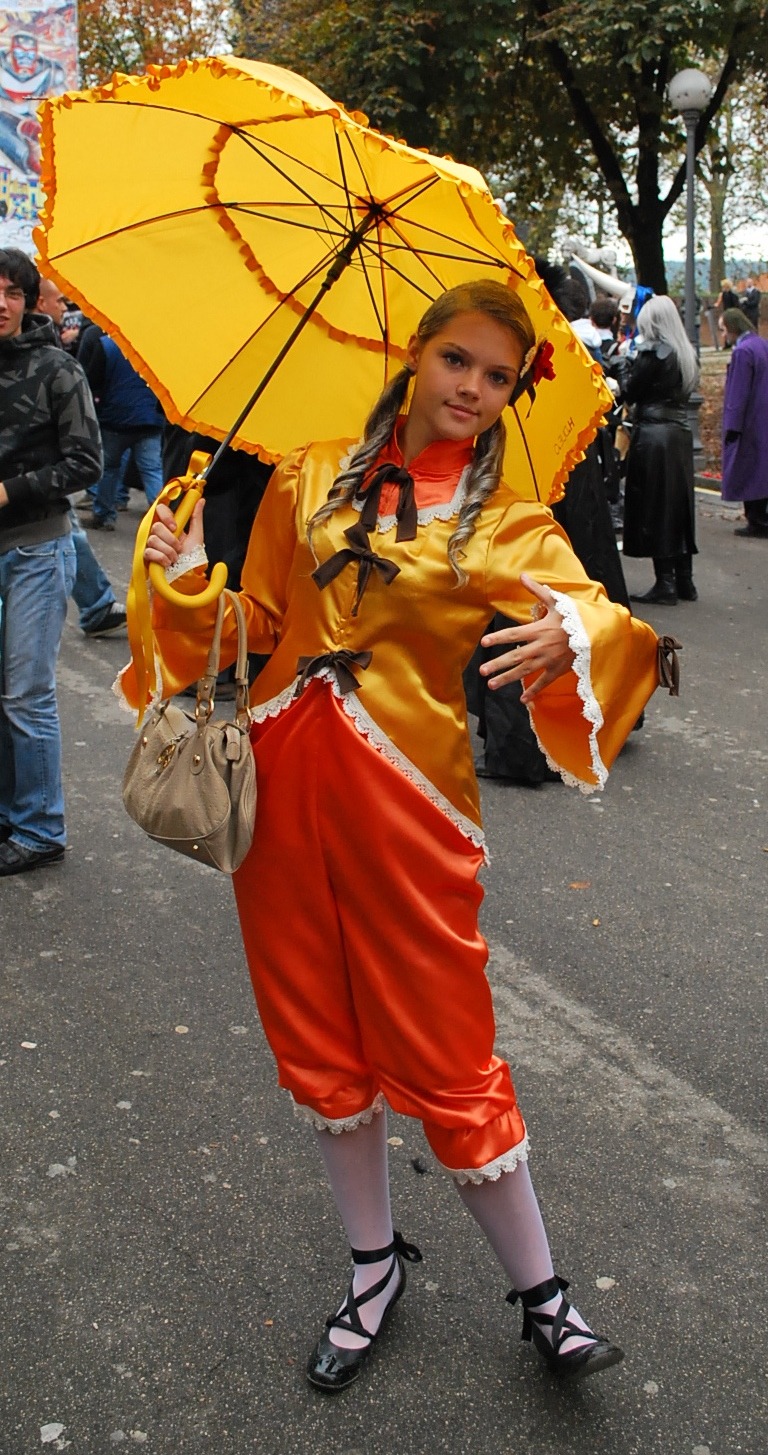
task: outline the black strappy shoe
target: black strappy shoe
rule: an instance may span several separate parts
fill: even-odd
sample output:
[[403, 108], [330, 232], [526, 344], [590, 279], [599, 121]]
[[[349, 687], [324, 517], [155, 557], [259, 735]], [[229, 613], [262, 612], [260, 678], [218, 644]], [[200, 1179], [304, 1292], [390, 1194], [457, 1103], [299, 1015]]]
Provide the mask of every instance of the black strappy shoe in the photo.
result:
[[417, 1246], [406, 1243], [399, 1232], [395, 1231], [393, 1240], [387, 1247], [377, 1250], [351, 1250], [353, 1262], [357, 1265], [370, 1264], [391, 1258], [396, 1265], [399, 1273], [397, 1286], [384, 1312], [376, 1334], [366, 1330], [360, 1318], [359, 1308], [384, 1291], [392, 1276], [392, 1263], [380, 1280], [362, 1294], [355, 1296], [351, 1282], [342, 1309], [325, 1321], [327, 1330], [337, 1327], [354, 1333], [368, 1342], [358, 1348], [344, 1348], [334, 1343], [327, 1332], [323, 1334], [312, 1352], [307, 1367], [307, 1378], [313, 1386], [327, 1393], [339, 1392], [355, 1380], [369, 1356], [389, 1315], [405, 1290], [406, 1276], [404, 1261], [416, 1263], [422, 1261], [422, 1256]]
[[[555, 1276], [549, 1280], [525, 1291], [511, 1290], [507, 1297], [508, 1303], [515, 1304], [519, 1298], [523, 1306], [523, 1324], [521, 1339], [531, 1342], [552, 1372], [560, 1378], [572, 1380], [581, 1379], [617, 1364], [625, 1358], [623, 1351], [604, 1337], [585, 1330], [568, 1318], [571, 1306], [564, 1296], [555, 1315], [542, 1312], [531, 1313], [569, 1287], [568, 1281]], [[566, 1352], [561, 1352], [563, 1344], [571, 1337], [588, 1338], [590, 1342]], [[543, 1332], [542, 1326], [551, 1326], [551, 1339]]]

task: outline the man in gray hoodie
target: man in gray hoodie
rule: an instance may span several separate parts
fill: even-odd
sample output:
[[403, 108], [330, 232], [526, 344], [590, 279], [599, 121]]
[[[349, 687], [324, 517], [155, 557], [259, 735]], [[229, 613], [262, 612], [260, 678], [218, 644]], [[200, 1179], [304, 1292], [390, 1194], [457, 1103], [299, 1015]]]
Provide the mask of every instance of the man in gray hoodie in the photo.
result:
[[100, 478], [102, 463], [100, 435], [90, 390], [80, 365], [57, 346], [51, 322], [34, 312], [41, 280], [31, 260], [18, 249], [0, 249], [0, 878], [61, 861], [66, 843], [61, 767], [61, 740], [55, 685], [56, 663], [75, 569], [68, 496]]

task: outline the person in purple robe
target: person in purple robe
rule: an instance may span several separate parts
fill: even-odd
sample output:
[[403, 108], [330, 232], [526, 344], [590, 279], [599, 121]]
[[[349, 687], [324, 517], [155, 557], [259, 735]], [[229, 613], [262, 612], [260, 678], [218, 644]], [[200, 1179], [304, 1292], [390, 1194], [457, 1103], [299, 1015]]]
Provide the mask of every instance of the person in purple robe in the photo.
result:
[[744, 502], [745, 524], [735, 529], [736, 536], [768, 538], [768, 342], [759, 336], [740, 308], [725, 309], [719, 326], [724, 338], [733, 347], [726, 376], [723, 407], [722, 496], [724, 500]]

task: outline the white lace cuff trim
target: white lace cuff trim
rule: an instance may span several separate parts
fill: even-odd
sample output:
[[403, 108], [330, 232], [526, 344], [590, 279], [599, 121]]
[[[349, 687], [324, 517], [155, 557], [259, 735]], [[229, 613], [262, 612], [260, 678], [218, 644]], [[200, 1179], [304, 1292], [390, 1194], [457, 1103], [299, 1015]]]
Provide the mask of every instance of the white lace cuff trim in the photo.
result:
[[477, 1169], [446, 1169], [457, 1183], [463, 1185], [468, 1183], [479, 1184], [486, 1180], [493, 1181], [498, 1181], [502, 1174], [513, 1171], [519, 1162], [527, 1162], [530, 1144], [527, 1135], [522, 1141], [505, 1153], [491, 1162]]
[[361, 1112], [349, 1117], [334, 1119], [324, 1117], [312, 1108], [294, 1101], [294, 1113], [301, 1119], [309, 1123], [317, 1130], [326, 1130], [336, 1135], [346, 1131], [355, 1130], [358, 1126], [370, 1124], [375, 1116], [385, 1110], [385, 1102], [382, 1093], [377, 1093], [373, 1103]]
[[164, 576], [169, 583], [198, 566], [205, 565], [209, 562], [204, 545], [198, 545], [192, 551], [181, 554], [173, 565], [164, 568]]
[[[468, 480], [472, 465], [467, 465], [461, 473], [452, 498], [448, 501], [417, 509], [417, 521], [419, 525], [427, 525], [436, 520], [447, 521], [458, 515], [466, 498]], [[395, 514], [377, 516], [377, 532], [384, 533], [395, 527], [398, 519]], [[351, 504], [358, 513], [362, 512], [364, 501], [353, 499]]]
[[[461, 813], [391, 741], [381, 730], [363, 706], [355, 693], [342, 693], [332, 669], [324, 667], [316, 674], [317, 678], [326, 681], [339, 700], [344, 711], [352, 720], [358, 730], [372, 746], [398, 768], [407, 779], [416, 786], [433, 805], [438, 808], [475, 847], [482, 849], [485, 863], [489, 862], [484, 832], [478, 825]], [[253, 721], [261, 722], [270, 717], [278, 716], [295, 699], [298, 683], [298, 678], [273, 699], [250, 710]]]
[[[118, 672], [111, 689], [122, 711], [135, 715], [137, 709], [129, 701], [125, 693], [123, 685], [123, 679], [133, 663], [129, 662]], [[144, 715], [159, 705], [162, 700], [162, 675], [160, 659], [156, 654], [154, 661], [155, 669], [155, 689], [145, 711]]]
[[591, 766], [596, 778], [597, 783], [588, 783], [576, 777], [554, 760], [541, 740], [537, 731], [534, 715], [529, 708], [529, 716], [535, 736], [550, 768], [559, 773], [562, 779], [568, 786], [576, 787], [585, 795], [602, 790], [608, 777], [608, 770], [602, 760], [598, 745], [597, 736], [604, 723], [602, 711], [592, 689], [591, 676], [591, 644], [576, 604], [570, 597], [557, 591], [552, 592], [575, 658], [573, 668], [577, 678], [577, 691], [582, 703], [583, 716], [590, 725], [589, 742]]

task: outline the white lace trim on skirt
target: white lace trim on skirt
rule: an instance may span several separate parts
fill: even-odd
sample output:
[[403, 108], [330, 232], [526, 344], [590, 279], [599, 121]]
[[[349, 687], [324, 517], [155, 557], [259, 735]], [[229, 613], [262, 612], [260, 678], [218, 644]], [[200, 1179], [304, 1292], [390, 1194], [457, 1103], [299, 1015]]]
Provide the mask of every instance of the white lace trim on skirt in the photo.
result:
[[522, 1141], [508, 1151], [484, 1166], [474, 1169], [446, 1169], [456, 1182], [463, 1185], [468, 1183], [479, 1184], [485, 1180], [496, 1181], [505, 1173], [513, 1171], [518, 1164], [528, 1161], [529, 1141], [527, 1134]]
[[538, 734], [533, 713], [528, 713], [536, 739], [550, 769], [556, 771], [568, 786], [576, 787], [585, 795], [602, 790], [608, 777], [608, 770], [602, 760], [598, 745], [597, 736], [604, 723], [602, 711], [592, 689], [591, 676], [591, 644], [575, 602], [565, 594], [553, 590], [553, 595], [573, 652], [575, 656], [573, 667], [577, 677], [577, 691], [582, 703], [583, 716], [590, 725], [589, 740], [591, 766], [597, 779], [597, 783], [586, 783], [561, 766], [550, 754]]
[[[327, 682], [358, 730], [374, 748], [395, 765], [414, 786], [455, 825], [459, 832], [475, 846], [483, 850], [485, 862], [489, 862], [484, 833], [481, 828], [457, 809], [391, 741], [381, 730], [360, 702], [356, 693], [342, 693], [332, 669], [324, 666], [315, 677]], [[297, 678], [274, 698], [251, 709], [253, 721], [259, 722], [277, 716], [291, 704], [296, 697], [298, 682]]]
[[335, 1135], [347, 1131], [355, 1130], [358, 1126], [370, 1124], [375, 1116], [385, 1110], [385, 1101], [383, 1095], [379, 1092], [370, 1106], [359, 1113], [349, 1117], [333, 1119], [324, 1117], [309, 1106], [293, 1101], [294, 1111], [296, 1116], [312, 1125], [317, 1130], [326, 1130]]

